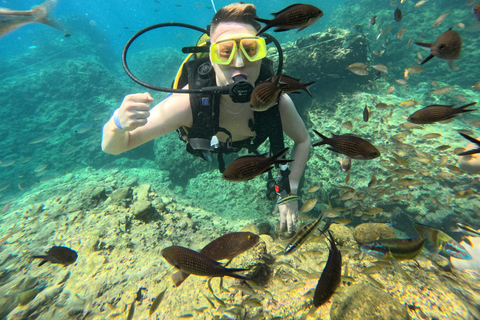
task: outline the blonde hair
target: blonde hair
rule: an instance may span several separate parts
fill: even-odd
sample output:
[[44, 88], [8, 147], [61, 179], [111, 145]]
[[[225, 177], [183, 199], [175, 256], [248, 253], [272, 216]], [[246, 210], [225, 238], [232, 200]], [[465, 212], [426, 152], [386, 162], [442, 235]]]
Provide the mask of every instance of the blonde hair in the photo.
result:
[[212, 19], [211, 26], [210, 35], [212, 35], [215, 29], [220, 23], [225, 22], [236, 22], [243, 23], [251, 25], [258, 31], [261, 27], [260, 23], [253, 19], [257, 17], [256, 12], [256, 7], [252, 4], [237, 3], [233, 3], [219, 9]]

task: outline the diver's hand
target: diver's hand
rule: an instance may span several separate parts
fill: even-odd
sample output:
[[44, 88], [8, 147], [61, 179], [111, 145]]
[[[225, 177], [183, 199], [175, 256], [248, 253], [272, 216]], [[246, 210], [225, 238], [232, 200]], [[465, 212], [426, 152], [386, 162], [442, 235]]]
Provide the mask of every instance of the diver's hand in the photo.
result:
[[124, 99], [121, 105], [118, 110], [118, 117], [123, 131], [131, 131], [139, 127], [143, 126], [147, 123], [147, 119], [150, 115], [150, 103], [154, 101], [150, 94], [147, 91], [146, 93], [142, 93], [127, 95]]
[[289, 234], [296, 230], [295, 229], [298, 211], [298, 201], [291, 201], [285, 204], [277, 205], [273, 213], [280, 212], [280, 231], [284, 232], [286, 228]]

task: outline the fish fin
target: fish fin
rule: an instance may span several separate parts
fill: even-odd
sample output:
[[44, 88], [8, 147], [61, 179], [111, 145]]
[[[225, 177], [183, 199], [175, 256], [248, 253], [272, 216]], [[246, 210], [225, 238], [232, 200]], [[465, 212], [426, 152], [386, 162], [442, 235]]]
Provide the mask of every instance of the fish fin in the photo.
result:
[[314, 84], [316, 82], [314, 81], [310, 82], [305, 84], [305, 88], [303, 90], [307, 92], [312, 99], [313, 97], [311, 93], [308, 88], [310, 86]]
[[190, 274], [180, 271], [175, 272], [177, 273], [172, 274], [171, 279], [172, 277], [172, 282], [174, 283], [174, 287], [178, 287], [187, 279]]
[[49, 12], [53, 10], [56, 5], [58, 1], [59, 0], [46, 0], [46, 1], [39, 5], [34, 7], [32, 10], [33, 11], [33, 15], [37, 18], [36, 22], [44, 24], [59, 30], [63, 32], [66, 32], [65, 28], [60, 24], [58, 20], [51, 17], [49, 17]]
[[[226, 275], [237, 279], [244, 280], [251, 280], [248, 277], [234, 273], [229, 273]], [[249, 270], [247, 269], [239, 269], [242, 270]]]
[[293, 4], [285, 8], [280, 11], [272, 13], [272, 15], [276, 16], [275, 17], [284, 12], [288, 10], [293, 7], [297, 6], [299, 4]]
[[[464, 134], [460, 132], [459, 133], [460, 135], [471, 142], [475, 143], [476, 145], [480, 147], [480, 141], [468, 135]], [[467, 152], [462, 152], [465, 153], [470, 151], [465, 151]], [[474, 150], [469, 150], [472, 151]], [[461, 155], [460, 153], [459, 155]]]
[[449, 59], [448, 64], [451, 70], [456, 71], [460, 68], [459, 67], [454, 65], [454, 60], [450, 60]]
[[255, 17], [254, 20], [259, 22], [264, 23], [268, 25], [270, 23], [271, 23], [272, 20], [265, 19], [257, 17]]
[[37, 256], [32, 256], [32, 258], [37, 259], [42, 259], [44, 260], [40, 262], [38, 266], [39, 267], [43, 265], [44, 264], [49, 261], [46, 255], [39, 255]]
[[432, 44], [430, 43], [424, 43], [418, 42], [414, 42], [415, 44], [423, 47], [431, 48], [432, 46]]
[[301, 27], [303, 28], [299, 28], [297, 31], [297, 33], [301, 31], [307, 27]]
[[276, 32], [284, 32], [292, 29], [288, 28], [277, 27], [277, 28], [273, 30]]
[[261, 174], [265, 173], [273, 169], [274, 168], [273, 164], [272, 166], [269, 166], [262, 171]]
[[474, 154], [480, 153], [480, 148], [476, 148], [478, 149], [475, 149], [464, 152], [457, 154], [459, 156], [473, 155]]
[[329, 138], [323, 135], [314, 129], [313, 128], [314, 133], [318, 135], [318, 136], [323, 140], [319, 142], [313, 144], [313, 146], [318, 146], [326, 144], [328, 144], [328, 140], [330, 140]]
[[457, 113], [470, 112], [475, 110], [471, 110], [465, 109], [471, 106], [476, 104], [478, 102], [473, 102], [471, 103], [470, 103], [466, 105], [461, 106], [455, 109], [456, 111], [457, 109]]
[[433, 58], [434, 58], [434, 55], [429, 55], [428, 57], [423, 60], [420, 64], [421, 65], [425, 64], [427, 62]]
[[[289, 149], [289, 147], [287, 147], [283, 149], [277, 153], [272, 156], [271, 159], [274, 159], [275, 161], [280, 157], [284, 155]], [[284, 159], [283, 161], [285, 161]]]
[[39, 267], [43, 265], [44, 264], [50, 260], [45, 259], [39, 263], [38, 266]]
[[[257, 36], [264, 33], [266, 31], [271, 28], [271, 24], [270, 26], [267, 22], [264, 22], [268, 24], [265, 26], [256, 33], [256, 37]], [[260, 20], [256, 20], [260, 18], [255, 18], [255, 20], [259, 21]], [[268, 21], [270, 20], [266, 20], [264, 21]], [[264, 20], [263, 18], [262, 20]]]

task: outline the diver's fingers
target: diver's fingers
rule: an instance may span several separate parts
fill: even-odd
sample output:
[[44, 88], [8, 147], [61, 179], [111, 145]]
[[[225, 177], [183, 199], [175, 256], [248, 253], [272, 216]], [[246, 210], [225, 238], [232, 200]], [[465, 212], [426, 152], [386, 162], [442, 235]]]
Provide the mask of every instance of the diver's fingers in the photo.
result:
[[292, 211], [291, 208], [288, 208], [287, 215], [287, 228], [289, 233], [291, 233], [294, 229], [294, 219], [295, 219]]
[[292, 210], [291, 217], [292, 226], [294, 229], [296, 225], [297, 215], [298, 211], [294, 210]]
[[133, 102], [150, 103], [154, 100], [148, 92], [144, 93], [131, 94], [126, 96], [125, 97], [122, 104], [124, 103]]
[[150, 112], [146, 111], [138, 111], [131, 115], [133, 116], [130, 116], [134, 119], [146, 119], [150, 116]]
[[280, 206], [276, 205], [272, 213], [273, 214], [275, 214], [279, 212], [279, 207]]
[[286, 212], [283, 210], [279, 210], [280, 212], [280, 231], [283, 231], [285, 229], [286, 219]]
[[138, 119], [132, 120], [132, 124], [131, 122], [130, 127], [135, 127], [135, 128], [143, 126], [146, 124], [147, 124], [148, 120], [145, 118], [141, 118], [143, 119]]
[[151, 107], [150, 106], [149, 104], [145, 103], [134, 102], [130, 102], [125, 108], [128, 110], [145, 111], [149, 111]]

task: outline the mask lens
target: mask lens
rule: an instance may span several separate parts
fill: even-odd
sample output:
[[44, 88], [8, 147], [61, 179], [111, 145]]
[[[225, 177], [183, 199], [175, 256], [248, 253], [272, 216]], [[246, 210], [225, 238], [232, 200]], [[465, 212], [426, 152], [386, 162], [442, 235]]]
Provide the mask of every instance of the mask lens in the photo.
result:
[[211, 50], [211, 54], [212, 60], [214, 63], [221, 64], [228, 64], [232, 61], [234, 54], [237, 50], [236, 42], [233, 40], [229, 40], [227, 41], [223, 41], [216, 43], [212, 44]]
[[212, 44], [210, 49], [211, 59], [213, 63], [225, 65], [230, 64], [233, 59], [236, 55], [237, 51], [237, 42], [241, 50], [245, 57], [251, 62], [259, 60], [266, 56], [266, 44], [264, 38], [257, 38], [253, 37], [251, 38], [245, 38], [220, 41]]
[[263, 38], [248, 38], [244, 39], [240, 39], [240, 47], [246, 58], [251, 62], [259, 60], [265, 57], [266, 55], [266, 46], [265, 42]]

